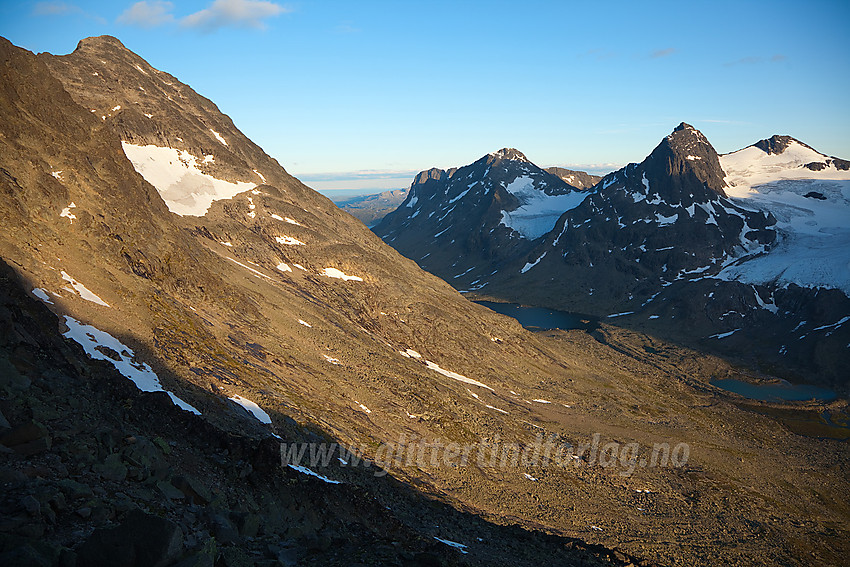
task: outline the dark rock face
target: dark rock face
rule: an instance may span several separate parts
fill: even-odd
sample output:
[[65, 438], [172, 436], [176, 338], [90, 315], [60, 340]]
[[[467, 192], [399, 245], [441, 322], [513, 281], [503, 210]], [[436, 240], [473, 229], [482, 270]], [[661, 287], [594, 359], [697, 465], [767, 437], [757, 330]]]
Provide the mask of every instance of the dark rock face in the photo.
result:
[[[437, 170], [418, 175], [407, 201], [375, 229], [376, 233], [430, 270], [457, 285], [487, 285], [486, 292], [512, 287], [515, 281], [538, 299], [561, 294], [548, 289], [552, 279], [584, 292], [597, 288], [591, 303], [601, 305], [620, 304], [625, 296], [649, 298], [672, 276], [684, 272], [712, 266], [744, 250], [769, 245], [774, 240], [773, 219], [760, 213], [745, 210], [725, 199], [724, 174], [714, 149], [701, 133], [683, 122], [640, 164], [632, 164], [603, 178], [592, 190], [583, 193], [564, 183], [556, 183], [527, 161], [506, 160], [501, 156], [522, 156], [515, 150], [502, 150], [456, 172], [450, 180]], [[501, 222], [502, 212], [516, 209], [520, 203], [503, 187], [530, 171], [536, 172], [535, 184], [548, 196], [576, 192], [584, 202], [561, 215], [554, 227], [537, 242], [515, 237]], [[485, 183], [493, 184], [492, 196], [486, 188], [484, 200], [475, 191], [486, 173]], [[611, 282], [611, 292], [601, 292], [595, 281]], [[428, 204], [419, 214], [420, 200]], [[569, 284], [560, 275], [570, 273]], [[476, 267], [468, 273], [459, 268]], [[518, 301], [529, 298], [517, 294]], [[448, 245], [431, 245], [448, 241]]]
[[[764, 214], [745, 210], [725, 199], [723, 175], [716, 152], [700, 132], [683, 123], [640, 164], [632, 164], [605, 177], [592, 194], [578, 207], [565, 213], [545, 242], [528, 257], [547, 256], [526, 275], [526, 285], [543, 283], [558, 271], [569, 270], [580, 282], [579, 289], [596, 289], [592, 303], [629, 307], [624, 298], [642, 302], [662, 289], [667, 282], [686, 272], [698, 270], [705, 272], [743, 251], [770, 245], [775, 238], [774, 220]], [[593, 285], [600, 277], [604, 281], [620, 281], [618, 285], [608, 293]]]
[[183, 535], [178, 525], [168, 520], [139, 511], [132, 511], [118, 527], [95, 530], [89, 538], [77, 549], [79, 563], [93, 567], [166, 567], [179, 557], [183, 549]]
[[850, 161], [834, 158], [830, 158], [822, 162], [812, 162], [804, 165], [804, 167], [812, 171], [822, 171], [833, 165], [838, 171], [847, 171], [850, 167]]
[[762, 150], [768, 154], [780, 154], [784, 152], [792, 141], [796, 141], [791, 136], [775, 135], [770, 138], [758, 141], [754, 146]]
[[45, 451], [51, 447], [51, 439], [49, 432], [45, 426], [35, 421], [29, 421], [11, 429], [0, 438], [0, 444], [10, 448], [16, 452], [23, 455], [30, 455]]
[[681, 123], [672, 133], [663, 140], [642, 164], [648, 179], [662, 185], [663, 189], [658, 193], [664, 201], [670, 204], [678, 203], [687, 206], [694, 202], [707, 202], [712, 196], [705, 191], [710, 191], [722, 197], [726, 197], [723, 187], [725, 186], [723, 169], [720, 165], [717, 153], [702, 133], [686, 123]]

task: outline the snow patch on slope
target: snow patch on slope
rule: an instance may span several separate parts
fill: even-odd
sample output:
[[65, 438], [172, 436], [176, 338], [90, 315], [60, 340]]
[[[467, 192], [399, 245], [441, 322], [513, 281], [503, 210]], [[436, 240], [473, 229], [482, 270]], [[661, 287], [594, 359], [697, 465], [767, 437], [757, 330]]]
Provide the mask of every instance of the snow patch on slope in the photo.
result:
[[63, 217], [68, 218], [71, 224], [73, 224], [73, 220], [77, 220], [77, 216], [70, 212], [72, 208], [76, 208], [76, 204], [72, 201], [67, 207], [63, 208], [60, 214], [60, 218]]
[[241, 406], [255, 417], [259, 422], [266, 424], [271, 424], [272, 422], [270, 416], [255, 403], [252, 401], [237, 394], [228, 398], [228, 399]]
[[434, 539], [450, 547], [454, 548], [458, 550], [463, 554], [469, 553], [466, 551], [467, 545], [463, 544], [449, 540], [444, 539], [434, 536]]
[[494, 391], [492, 388], [478, 381], [466, 377], [460, 374], [450, 371], [444, 369], [435, 363], [425, 360], [425, 363], [428, 368], [437, 372], [449, 378], [465, 383], [485, 388], [489, 390]]
[[319, 474], [301, 465], [289, 464], [288, 466], [293, 469], [303, 474], [315, 477], [329, 484], [340, 484], [340, 481], [333, 480]]
[[81, 345], [89, 357], [96, 360], [104, 360], [110, 363], [124, 376], [132, 381], [142, 392], [151, 392], [164, 391], [168, 394], [174, 404], [186, 411], [199, 415], [202, 415], [198, 410], [169, 391], [164, 390], [156, 374], [147, 363], [142, 363], [137, 360], [133, 351], [111, 335], [92, 326], [84, 324], [70, 316], [64, 316], [65, 322], [68, 329], [62, 336], [71, 339]]
[[49, 296], [45, 290], [41, 288], [35, 288], [32, 290], [32, 294], [43, 302], [47, 304], [54, 305], [54, 302], [50, 300]]
[[210, 128], [209, 130], [215, 137], [220, 143], [226, 146], [228, 145], [224, 138], [217, 132], [214, 130]]
[[122, 146], [126, 155], [133, 165], [136, 171], [157, 189], [171, 212], [184, 216], [203, 216], [214, 201], [231, 198], [239, 193], [253, 188], [257, 184], [246, 182], [231, 182], [218, 179], [208, 174], [202, 173], [198, 166], [198, 159], [188, 152], [171, 148], [152, 145], [141, 146], [122, 141]]
[[305, 245], [305, 243], [299, 240], [292, 237], [286, 236], [279, 236], [274, 239], [279, 243], [285, 245]]
[[793, 283], [802, 287], [814, 288], [819, 287], [840, 289], [850, 295], [850, 230], [817, 236], [786, 234], [778, 244], [768, 253], [740, 263], [727, 266], [716, 277], [724, 280], [766, 284], [774, 282], [787, 286]]
[[348, 275], [336, 268], [326, 267], [321, 273], [321, 275], [332, 278], [341, 279], [345, 281], [364, 281], [361, 277], [353, 275]]
[[527, 176], [520, 176], [504, 188], [520, 201], [520, 206], [512, 211], [502, 211], [501, 224], [515, 231], [525, 238], [532, 240], [537, 239], [553, 229], [558, 219], [564, 212], [576, 208], [590, 193], [575, 191], [560, 195], [548, 195], [540, 189], [534, 187], [534, 179]]
[[104, 301], [98, 296], [92, 292], [84, 285], [73, 278], [64, 271], [61, 271], [62, 279], [68, 282], [72, 287], [74, 292], [75, 292], [82, 298], [86, 300], [106, 307], [110, 307], [110, 305]]
[[526, 263], [524, 267], [519, 271], [523, 274], [524, 274], [539, 263], [544, 257], [545, 257], [546, 253], [545, 250], [542, 255], [535, 260], [534, 262]]

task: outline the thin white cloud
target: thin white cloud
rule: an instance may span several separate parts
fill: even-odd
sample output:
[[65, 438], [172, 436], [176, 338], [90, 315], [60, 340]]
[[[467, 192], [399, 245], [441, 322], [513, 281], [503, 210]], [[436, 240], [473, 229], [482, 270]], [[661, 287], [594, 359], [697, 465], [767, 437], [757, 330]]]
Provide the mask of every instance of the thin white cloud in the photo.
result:
[[168, 1], [160, 0], [156, 0], [149, 2], [144, 0], [135, 3], [121, 14], [117, 19], [117, 23], [145, 28], [151, 28], [170, 23], [174, 21], [174, 16], [170, 13], [173, 8], [173, 3]]
[[760, 56], [749, 56], [733, 61], [725, 63], [724, 66], [728, 67], [740, 65], [750, 65], [768, 63], [775, 63], [783, 61], [787, 59], [785, 55], [781, 54], [775, 54], [768, 58]]
[[599, 48], [595, 48], [579, 54], [578, 55], [579, 58], [591, 58], [600, 61], [606, 60], [618, 57], [618, 55], [616, 52], [605, 50]]
[[212, 31], [225, 27], [242, 27], [260, 29], [264, 29], [266, 19], [280, 15], [290, 10], [276, 3], [263, 0], [215, 0], [209, 7], [189, 15], [181, 20], [181, 25], [206, 31]]
[[87, 12], [77, 5], [58, 0], [56, 1], [46, 1], [37, 3], [33, 6], [32, 15], [39, 17], [57, 17], [80, 16], [94, 21], [101, 25], [105, 25], [108, 23], [106, 19], [96, 14]]
[[356, 26], [349, 22], [344, 22], [336, 26], [335, 31], [338, 34], [354, 34], [362, 32], [362, 29]]
[[653, 52], [650, 56], [653, 59], [666, 57], [672, 55], [677, 52], [677, 49], [670, 47], [671, 48], [660, 49]]
[[411, 180], [420, 170], [359, 170], [355, 171], [333, 172], [311, 173], [307, 172], [296, 175], [303, 181], [314, 181], [327, 182], [357, 180], [388, 180], [407, 179]]
[[65, 15], [73, 13], [82, 13], [82, 9], [75, 5], [60, 1], [37, 2], [33, 8], [33, 14], [37, 16], [48, 16]]

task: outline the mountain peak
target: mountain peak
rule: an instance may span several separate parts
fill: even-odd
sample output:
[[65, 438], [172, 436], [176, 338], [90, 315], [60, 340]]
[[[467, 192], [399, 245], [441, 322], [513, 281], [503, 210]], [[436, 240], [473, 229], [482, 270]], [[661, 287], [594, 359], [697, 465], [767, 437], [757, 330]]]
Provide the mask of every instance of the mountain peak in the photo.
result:
[[796, 143], [808, 148], [813, 149], [809, 146], [792, 137], [785, 135], [774, 135], [769, 138], [761, 140], [753, 145], [755, 147], [760, 149], [769, 155], [776, 154], [782, 154], [792, 143]]
[[720, 166], [718, 154], [704, 135], [698, 130], [689, 124], [682, 122], [661, 142], [647, 159], [653, 164], [649, 167], [659, 179], [671, 179], [675, 188], [676, 198], [672, 194], [667, 196], [681, 201], [693, 199], [695, 195], [702, 194], [701, 185], [720, 196], [725, 196], [724, 188], [725, 184], [723, 171]]
[[691, 125], [684, 122], [681, 122], [667, 137], [668, 139], [681, 141], [686, 140], [694, 140], [708, 144], [707, 138], [697, 129]]
[[115, 37], [108, 35], [102, 35], [85, 38], [79, 41], [74, 53], [81, 51], [112, 49], [128, 50], [120, 40]]
[[524, 154], [518, 150], [514, 148], [503, 148], [488, 155], [498, 159], [505, 159], [509, 160], [529, 162], [528, 158]]
[[716, 152], [707, 139], [699, 130], [684, 122], [682, 122], [665, 138], [666, 144], [673, 152], [681, 157], [692, 161], [696, 159], [704, 159], [710, 156], [716, 156]]
[[413, 185], [423, 184], [430, 180], [434, 180], [439, 181], [445, 178], [447, 173], [446, 171], [438, 168], [432, 168], [420, 172], [414, 177]]

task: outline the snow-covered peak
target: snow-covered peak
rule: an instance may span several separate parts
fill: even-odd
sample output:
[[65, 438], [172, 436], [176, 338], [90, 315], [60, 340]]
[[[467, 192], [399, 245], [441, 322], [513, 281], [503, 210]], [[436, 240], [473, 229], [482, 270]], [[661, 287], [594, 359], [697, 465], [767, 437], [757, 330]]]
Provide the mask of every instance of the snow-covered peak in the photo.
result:
[[[850, 171], [838, 169], [834, 160], [820, 153], [808, 146], [792, 138], [775, 136], [768, 140], [765, 140], [732, 153], [721, 156], [720, 161], [726, 175], [727, 184], [733, 187], [746, 188], [784, 179], [850, 179]], [[813, 163], [824, 164], [818, 171], [806, 166]]]
[[490, 153], [489, 156], [499, 159], [504, 159], [509, 160], [529, 162], [528, 158], [524, 154], [518, 150], [514, 148], [503, 148], [495, 152]]
[[779, 242], [769, 254], [727, 268], [720, 276], [752, 283], [777, 282], [781, 284], [793, 283], [803, 287], [838, 288], [850, 294], [850, 172], [846, 168], [846, 161], [828, 157], [791, 137], [775, 136], [769, 139], [720, 157], [721, 164], [726, 174], [727, 194], [741, 205], [769, 212], [776, 218]]

